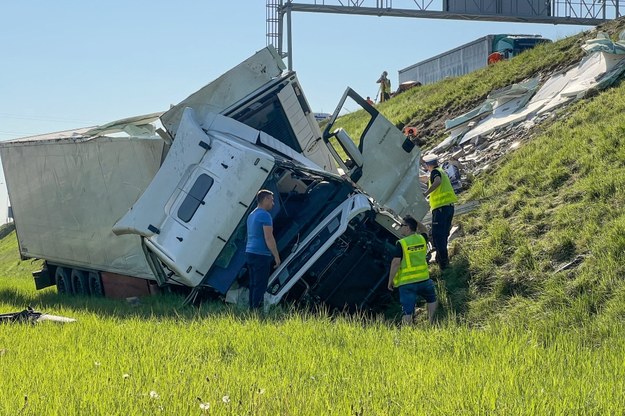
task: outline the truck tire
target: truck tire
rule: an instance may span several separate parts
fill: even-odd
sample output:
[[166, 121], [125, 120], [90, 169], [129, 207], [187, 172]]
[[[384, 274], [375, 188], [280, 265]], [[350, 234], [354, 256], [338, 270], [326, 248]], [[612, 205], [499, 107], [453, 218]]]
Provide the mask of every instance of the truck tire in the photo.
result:
[[57, 288], [57, 292], [60, 294], [73, 295], [74, 293], [69, 273], [65, 268], [61, 267], [57, 267], [55, 273], [55, 279]]
[[86, 272], [76, 269], [72, 269], [71, 274], [71, 279], [72, 285], [74, 289], [74, 293], [77, 295], [86, 296], [90, 295], [88, 276]]
[[104, 291], [103, 286], [99, 272], [88, 272], [88, 285], [90, 294], [95, 297], [104, 297]]

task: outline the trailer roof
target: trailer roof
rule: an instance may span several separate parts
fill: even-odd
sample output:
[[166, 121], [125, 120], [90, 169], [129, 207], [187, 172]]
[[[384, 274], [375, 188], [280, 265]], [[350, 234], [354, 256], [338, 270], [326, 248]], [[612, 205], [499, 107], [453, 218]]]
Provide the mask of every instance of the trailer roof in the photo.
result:
[[139, 128], [146, 126], [158, 120], [160, 116], [164, 112], [159, 112], [117, 120], [103, 125], [86, 127], [81, 128], [24, 137], [0, 142], [0, 147], [6, 147], [18, 143], [20, 144], [28, 142], [55, 141], [89, 139], [110, 134], [123, 132], [130, 127]]

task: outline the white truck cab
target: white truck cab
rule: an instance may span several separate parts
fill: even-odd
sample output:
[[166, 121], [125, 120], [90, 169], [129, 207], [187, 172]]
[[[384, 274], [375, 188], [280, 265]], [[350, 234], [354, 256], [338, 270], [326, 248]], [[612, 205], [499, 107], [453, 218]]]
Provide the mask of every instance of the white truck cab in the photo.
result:
[[323, 170], [291, 149], [283, 148], [288, 158], [254, 144], [261, 141], [272, 147], [279, 147], [280, 143], [265, 134], [224, 116], [207, 112], [201, 120], [189, 107], [182, 113], [176, 137], [164, 163], [152, 182], [127, 214], [112, 227], [115, 234], [137, 234], [141, 236], [153, 272], [162, 283], [177, 283], [191, 287], [208, 288], [224, 295], [246, 278], [244, 258], [247, 216], [255, 207], [255, 195], [261, 189], [268, 189], [274, 192], [275, 205], [271, 213], [274, 223], [274, 234], [283, 263], [271, 276], [267, 300], [269, 304], [279, 302], [285, 297], [291, 300], [316, 299], [332, 306], [360, 308], [386, 294], [384, 290], [391, 250], [397, 237], [395, 229], [397, 218], [381, 211], [370, 198], [356, 189], [348, 180]]
[[[253, 128], [264, 132], [308, 159], [322, 169], [332, 173], [344, 172], [362, 190], [374, 198], [381, 205], [400, 215], [409, 214], [421, 219], [429, 209], [420, 187], [419, 177], [420, 149], [407, 140], [401, 131], [351, 88], [347, 88], [335, 111], [330, 118], [323, 134], [303, 93], [295, 73], [285, 71], [285, 66], [274, 48], [268, 46], [188, 97], [161, 116], [161, 121], [172, 137], [176, 138], [182, 114], [185, 108], [192, 108], [200, 119], [211, 113], [218, 113], [232, 118]], [[369, 117], [366, 127], [358, 137], [350, 137], [351, 132], [333, 128], [348, 98]], [[346, 153], [348, 160], [341, 158]]]

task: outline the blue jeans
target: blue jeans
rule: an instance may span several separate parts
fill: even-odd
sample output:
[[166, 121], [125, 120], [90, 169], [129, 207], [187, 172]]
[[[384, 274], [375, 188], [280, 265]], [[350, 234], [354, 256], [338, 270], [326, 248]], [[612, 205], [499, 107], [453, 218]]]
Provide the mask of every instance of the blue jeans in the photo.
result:
[[265, 292], [266, 292], [271, 269], [272, 256], [261, 255], [250, 253], [246, 253], [246, 262], [248, 266], [249, 280], [249, 303], [250, 309], [258, 309], [262, 304]]
[[401, 306], [402, 304], [402, 310], [404, 315], [412, 315], [415, 309], [417, 296], [423, 297], [427, 303], [432, 303], [436, 302], [436, 296], [434, 284], [431, 278], [425, 281], [402, 285], [398, 287]]
[[449, 263], [447, 246], [448, 244], [448, 239], [451, 228], [454, 212], [454, 205], [448, 205], [432, 210], [432, 243], [436, 251], [436, 259], [441, 269], [445, 269]]

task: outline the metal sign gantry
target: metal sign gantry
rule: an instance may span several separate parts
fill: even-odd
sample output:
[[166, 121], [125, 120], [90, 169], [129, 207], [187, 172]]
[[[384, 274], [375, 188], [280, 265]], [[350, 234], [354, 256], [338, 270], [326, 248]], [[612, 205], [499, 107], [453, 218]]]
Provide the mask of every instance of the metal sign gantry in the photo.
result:
[[[267, 45], [273, 44], [283, 57], [287, 56], [289, 69], [292, 69], [292, 25], [291, 12], [307, 12], [419, 18], [507, 22], [583, 25], [594, 26], [621, 17], [625, 4], [625, 0], [413, 0], [314, 0], [295, 2], [288, 0], [267, 0]], [[283, 30], [285, 15], [287, 26], [287, 46], [285, 51], [283, 41]]]

